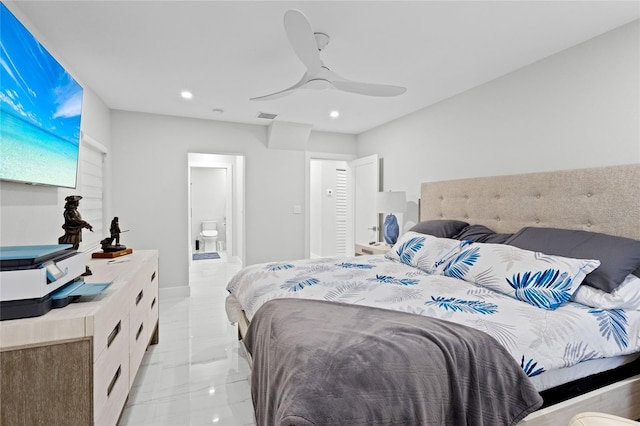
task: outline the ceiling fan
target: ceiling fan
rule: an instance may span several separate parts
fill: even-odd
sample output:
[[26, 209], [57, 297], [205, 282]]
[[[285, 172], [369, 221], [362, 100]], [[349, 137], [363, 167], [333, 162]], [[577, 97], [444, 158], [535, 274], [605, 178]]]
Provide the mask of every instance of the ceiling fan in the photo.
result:
[[298, 89], [308, 89], [323, 90], [332, 88], [339, 90], [363, 95], [387, 97], [400, 95], [406, 91], [406, 87], [351, 81], [343, 78], [328, 68], [320, 58], [320, 54], [330, 41], [329, 36], [323, 33], [313, 33], [310, 24], [304, 14], [297, 10], [288, 10], [284, 16], [284, 25], [287, 37], [296, 55], [307, 69], [301, 79], [291, 87], [271, 94], [253, 98], [249, 100], [272, 100], [288, 95]]

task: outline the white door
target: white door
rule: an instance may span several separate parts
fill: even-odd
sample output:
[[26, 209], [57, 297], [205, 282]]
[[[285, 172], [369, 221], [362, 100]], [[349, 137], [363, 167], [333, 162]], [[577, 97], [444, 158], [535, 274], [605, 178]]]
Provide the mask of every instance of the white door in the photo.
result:
[[353, 176], [354, 192], [354, 233], [356, 243], [366, 243], [379, 240], [379, 233], [378, 229], [379, 221], [379, 217], [375, 205], [376, 195], [380, 188], [379, 177], [379, 160], [378, 155], [373, 155], [354, 160], [350, 163]]
[[306, 164], [306, 183], [307, 191], [306, 198], [305, 235], [306, 257], [310, 259], [312, 252], [312, 243], [317, 240], [317, 236], [312, 237], [312, 230], [317, 233], [322, 225], [321, 211], [316, 203], [312, 202], [314, 191], [321, 196], [327, 196], [317, 179], [311, 171], [311, 160], [316, 159], [321, 162], [325, 160], [329, 161], [338, 160], [346, 161], [347, 170], [345, 183], [347, 190], [344, 208], [347, 210], [341, 214], [333, 213], [330, 219], [338, 225], [345, 227], [342, 237], [344, 241], [344, 253], [348, 256], [354, 256], [356, 242], [370, 242], [379, 240], [378, 217], [375, 206], [376, 195], [380, 188], [379, 179], [379, 160], [377, 155], [356, 159], [333, 155], [307, 153]]

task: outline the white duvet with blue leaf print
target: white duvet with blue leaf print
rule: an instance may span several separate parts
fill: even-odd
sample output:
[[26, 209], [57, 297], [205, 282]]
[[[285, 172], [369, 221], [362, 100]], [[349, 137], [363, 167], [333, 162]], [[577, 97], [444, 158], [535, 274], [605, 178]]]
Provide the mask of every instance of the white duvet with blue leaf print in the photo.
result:
[[[585, 360], [633, 353], [640, 350], [640, 311], [594, 309], [574, 302], [570, 302], [554, 310], [541, 309], [531, 304], [466, 281], [449, 276], [429, 274], [417, 268], [380, 256], [364, 256], [346, 259], [329, 258], [254, 265], [243, 269], [230, 281], [227, 288], [239, 301], [250, 321], [262, 304], [274, 298], [305, 298], [379, 307], [443, 319], [465, 325], [488, 333], [506, 348], [529, 376], [534, 376], [546, 371], [574, 365]], [[550, 274], [536, 279], [548, 282], [559, 279]], [[534, 279], [520, 276], [519, 281]]]

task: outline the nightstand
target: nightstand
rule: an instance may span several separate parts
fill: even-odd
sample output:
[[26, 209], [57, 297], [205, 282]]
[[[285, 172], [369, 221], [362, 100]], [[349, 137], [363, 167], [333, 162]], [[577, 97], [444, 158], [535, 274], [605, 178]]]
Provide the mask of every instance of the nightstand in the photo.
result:
[[382, 242], [378, 242], [373, 244], [363, 243], [355, 243], [355, 256], [369, 255], [373, 255], [386, 254], [392, 247]]

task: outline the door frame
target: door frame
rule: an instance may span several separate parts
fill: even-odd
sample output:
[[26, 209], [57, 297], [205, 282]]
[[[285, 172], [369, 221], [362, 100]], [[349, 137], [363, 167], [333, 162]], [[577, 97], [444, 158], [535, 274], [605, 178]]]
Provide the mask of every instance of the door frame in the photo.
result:
[[[358, 158], [355, 154], [341, 154], [318, 152], [305, 152], [305, 236], [305, 258], [310, 258], [311, 252], [311, 234], [310, 230], [311, 226], [310, 212], [311, 198], [310, 190], [311, 184], [311, 175], [310, 171], [311, 167], [311, 160], [334, 160], [350, 162]], [[352, 214], [348, 225], [348, 234], [353, 234], [354, 229], [353, 218]], [[347, 174], [348, 184], [348, 188], [353, 185], [348, 181], [352, 181], [353, 177], [349, 169]], [[352, 198], [352, 195], [348, 193], [348, 197]]]
[[215, 168], [227, 170], [226, 187], [226, 195], [227, 199], [226, 208], [226, 220], [227, 228], [226, 249], [228, 261], [239, 261], [243, 266], [245, 262], [245, 245], [244, 186], [245, 176], [244, 155], [234, 154], [194, 153], [188, 153], [188, 188], [187, 192], [188, 200], [187, 205], [188, 213], [187, 217], [188, 235], [188, 244], [189, 267], [192, 265], [192, 243], [191, 239], [192, 225], [192, 201], [191, 196], [192, 168]]

